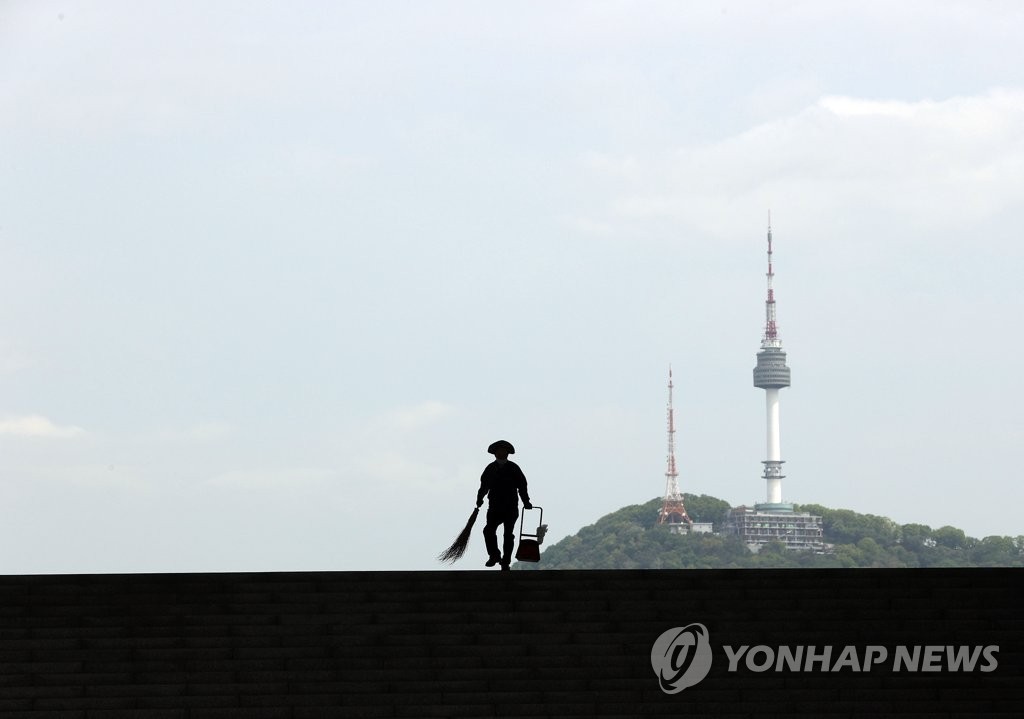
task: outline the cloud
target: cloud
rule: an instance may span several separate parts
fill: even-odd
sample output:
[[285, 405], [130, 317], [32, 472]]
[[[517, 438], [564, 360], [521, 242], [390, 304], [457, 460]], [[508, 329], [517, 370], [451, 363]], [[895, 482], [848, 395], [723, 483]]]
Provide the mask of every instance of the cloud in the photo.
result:
[[[586, 218], [596, 226], [609, 225], [630, 236], [641, 223], [668, 222], [674, 227], [695, 227], [713, 237], [749, 237], [750, 211], [783, 207], [809, 229], [834, 226], [838, 217], [875, 210], [901, 217], [924, 237], [925, 231], [950, 226], [964, 229], [1021, 203], [1018, 189], [1024, 182], [1024, 90], [1011, 88], [942, 100], [896, 101], [834, 95], [824, 96], [796, 112], [763, 123], [719, 141], [668, 150], [640, 161], [644, 187], [623, 180], [607, 201], [603, 214]], [[595, 178], [608, 180], [603, 166], [614, 166], [614, 159], [605, 159], [599, 168], [589, 159]]]
[[216, 475], [209, 480], [209, 484], [216, 486], [231, 488], [261, 488], [265, 489], [292, 488], [321, 484], [327, 482], [335, 476], [334, 471], [320, 468], [287, 467], [278, 469], [256, 470], [233, 470]]
[[381, 452], [368, 457], [361, 458], [353, 467], [355, 475], [376, 485], [383, 483], [392, 486], [439, 491], [445, 491], [454, 486], [458, 486], [460, 476], [450, 468], [426, 462], [421, 458], [410, 457], [396, 452]]
[[211, 442], [223, 439], [231, 435], [234, 431], [233, 426], [225, 422], [213, 420], [199, 422], [183, 429], [169, 430], [164, 431], [159, 434], [159, 439], [170, 442]]
[[8, 435], [20, 437], [55, 438], [61, 439], [78, 437], [85, 434], [85, 430], [77, 426], [72, 425], [62, 426], [57, 425], [45, 417], [38, 415], [27, 416], [0, 420], [0, 435]]
[[606, 237], [614, 235], [615, 229], [610, 223], [597, 221], [584, 216], [565, 215], [560, 218], [561, 224], [569, 230], [575, 233], [583, 236], [598, 237]]
[[0, 347], [0, 374], [4, 374], [13, 373], [33, 367], [36, 363], [27, 354], [18, 350], [7, 347]]
[[642, 168], [636, 155], [630, 154], [619, 156], [593, 151], [587, 151], [579, 160], [579, 164], [585, 169], [601, 177], [623, 180], [632, 182], [640, 179]]
[[381, 423], [386, 426], [400, 430], [418, 430], [431, 426], [452, 415], [455, 411], [453, 407], [440, 401], [426, 401], [418, 404], [400, 408], [387, 413], [383, 417]]
[[211, 115], [231, 112], [234, 105], [256, 98], [268, 98], [283, 82], [275, 62], [268, 60], [245, 29], [238, 27], [238, 14], [232, 11], [192, 14], [184, 8], [139, 7], [131, 3], [118, 3], [115, 12], [120, 21], [112, 25], [104, 12], [70, 12], [60, 19], [52, 10], [27, 8], [5, 20], [19, 31], [5, 38], [7, 77], [16, 78], [0, 90], [1, 126], [38, 132], [39, 127], [84, 136], [130, 131], [162, 134], [205, 123]]
[[399, 491], [403, 489], [436, 491], [446, 490], [466, 477], [462, 446], [452, 447], [452, 437], [473, 432], [466, 424], [471, 422], [462, 410], [439, 400], [429, 400], [383, 412], [365, 422], [338, 443], [340, 475], [369, 482], [371, 486], [386, 487]]

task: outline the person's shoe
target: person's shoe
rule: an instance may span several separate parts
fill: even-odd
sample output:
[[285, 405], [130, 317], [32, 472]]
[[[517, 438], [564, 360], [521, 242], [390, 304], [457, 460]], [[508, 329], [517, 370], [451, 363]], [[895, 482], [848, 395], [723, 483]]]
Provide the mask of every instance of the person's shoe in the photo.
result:
[[491, 556], [484, 565], [491, 568], [500, 562], [500, 558], [496, 556]]
[[508, 563], [502, 563], [501, 566], [501, 570], [504, 571], [509, 571], [510, 567]]

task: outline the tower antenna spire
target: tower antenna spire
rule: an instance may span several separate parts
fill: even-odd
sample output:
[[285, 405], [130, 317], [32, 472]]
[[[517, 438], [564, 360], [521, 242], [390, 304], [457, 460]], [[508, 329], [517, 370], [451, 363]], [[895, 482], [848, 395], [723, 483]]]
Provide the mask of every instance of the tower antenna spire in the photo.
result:
[[773, 284], [774, 273], [773, 266], [773, 256], [771, 221], [771, 216], [769, 210], [767, 233], [767, 275], [766, 321], [762, 347], [773, 346], [782, 347], [778, 337], [776, 321], [776, 311]]
[[668, 433], [668, 444], [665, 495], [658, 519], [658, 524], [668, 524], [673, 531], [688, 531], [693, 522], [686, 512], [682, 495], [678, 486], [678, 472], [676, 467], [674, 435], [673, 384], [671, 364], [669, 370], [667, 417]]

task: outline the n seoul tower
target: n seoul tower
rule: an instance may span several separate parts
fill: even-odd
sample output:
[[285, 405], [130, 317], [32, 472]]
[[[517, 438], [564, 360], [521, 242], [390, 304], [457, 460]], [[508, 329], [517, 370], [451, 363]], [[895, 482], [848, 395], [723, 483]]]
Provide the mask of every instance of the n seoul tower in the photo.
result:
[[782, 468], [780, 430], [779, 390], [790, 385], [790, 370], [786, 364], [786, 356], [777, 332], [775, 299], [773, 291], [772, 234], [769, 214], [767, 237], [767, 279], [766, 324], [760, 350], [757, 354], [757, 364], [753, 371], [753, 385], [766, 391], [767, 446], [767, 458], [764, 462], [764, 476], [767, 486], [767, 503], [777, 505], [782, 503]]

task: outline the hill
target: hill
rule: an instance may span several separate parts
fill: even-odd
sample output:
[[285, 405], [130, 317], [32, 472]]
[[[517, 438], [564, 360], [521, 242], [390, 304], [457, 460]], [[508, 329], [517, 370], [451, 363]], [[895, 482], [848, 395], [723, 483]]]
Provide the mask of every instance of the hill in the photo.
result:
[[[963, 567], [1024, 566], [1024, 537], [991, 536], [980, 539], [967, 536], [962, 530], [947, 525], [937, 529], [921, 524], [898, 524], [889, 518], [842, 509], [832, 509], [814, 504], [800, 505], [796, 508], [822, 517], [825, 542], [834, 546], [828, 555], [788, 551], [780, 544], [767, 544], [755, 555], [738, 538], [719, 535], [678, 535], [654, 523], [662, 501], [659, 497], [643, 504], [626, 506], [552, 545], [544, 548], [539, 565], [517, 564], [518, 569], [631, 569], [740, 568]], [[730, 503], [707, 495], [684, 494], [687, 510], [694, 522], [712, 522], [717, 533], [724, 524]]]

